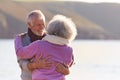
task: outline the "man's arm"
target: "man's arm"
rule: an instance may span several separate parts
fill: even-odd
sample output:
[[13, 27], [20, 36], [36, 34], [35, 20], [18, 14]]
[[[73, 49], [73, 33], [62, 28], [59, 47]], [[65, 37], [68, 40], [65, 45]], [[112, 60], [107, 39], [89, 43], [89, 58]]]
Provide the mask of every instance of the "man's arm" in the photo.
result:
[[71, 67], [74, 63], [74, 58], [73, 53], [71, 57], [71, 61], [67, 66], [66, 64], [58, 63], [56, 65], [56, 71], [65, 75], [71, 74], [70, 73], [69, 67]]
[[[50, 57], [45, 57], [47, 58], [41, 59], [42, 58], [39, 59], [35, 62], [29, 62], [27, 65], [30, 71], [31, 70], [32, 71], [37, 68], [50, 68], [52, 66], [52, 62], [46, 61], [47, 59], [48, 58]], [[57, 63], [56, 67], [56, 71], [65, 75], [68, 75], [70, 73], [69, 69], [66, 65], [59, 63]]]
[[28, 72], [31, 72], [31, 69], [28, 68], [27, 63], [28, 65], [30, 61], [27, 59], [20, 59], [18, 62], [21, 69]]
[[27, 65], [30, 70], [33, 71], [35, 69], [42, 68], [47, 69], [51, 67], [53, 63], [47, 60], [52, 57], [50, 56], [45, 57], [47, 58], [43, 58], [43, 55], [41, 54], [38, 59], [34, 62], [33, 61], [28, 63]]

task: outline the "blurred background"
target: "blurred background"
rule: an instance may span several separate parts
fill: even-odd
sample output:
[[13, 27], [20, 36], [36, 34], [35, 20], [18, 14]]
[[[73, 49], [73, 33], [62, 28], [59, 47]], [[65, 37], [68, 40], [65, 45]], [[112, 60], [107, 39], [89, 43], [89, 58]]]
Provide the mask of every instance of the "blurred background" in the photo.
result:
[[77, 1], [58, 1], [40, 0], [4, 0], [0, 0], [0, 39], [4, 38], [5, 39], [10, 39], [14, 38], [15, 35], [19, 33], [24, 32], [27, 30], [26, 19], [27, 14], [31, 11], [35, 9], [39, 9], [45, 14], [46, 20], [46, 24], [54, 15], [58, 14], [62, 14], [68, 17], [72, 18], [72, 19], [75, 23], [77, 27], [78, 33], [76, 39], [88, 39], [107, 40], [113, 40], [120, 39], [120, 21], [120, 4], [116, 3], [89, 3]]
[[118, 0], [73, 0], [75, 1], [69, 0], [66, 1], [62, 0], [12, 0], [0, 0], [0, 58], [0, 80], [21, 80], [20, 77], [21, 72], [19, 66], [18, 66], [15, 52], [14, 47], [14, 39], [17, 34], [28, 31], [27, 30], [26, 17], [29, 12], [35, 9], [39, 9], [45, 14], [46, 20], [46, 26], [48, 22], [54, 15], [59, 14], [61, 14], [71, 18], [75, 23], [77, 27], [77, 30], [78, 34], [76, 38], [70, 45], [73, 47], [74, 51], [75, 64], [70, 68], [71, 73], [69, 74], [71, 75], [66, 76], [67, 80], [120, 80], [120, 30], [120, 1]]

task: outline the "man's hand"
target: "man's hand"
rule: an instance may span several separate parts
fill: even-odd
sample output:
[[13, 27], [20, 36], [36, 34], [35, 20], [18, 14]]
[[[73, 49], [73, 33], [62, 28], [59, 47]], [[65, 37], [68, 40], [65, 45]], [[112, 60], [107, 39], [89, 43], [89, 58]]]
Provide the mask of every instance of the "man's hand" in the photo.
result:
[[35, 63], [36, 64], [36, 68], [50, 68], [52, 66], [52, 62], [48, 61], [49, 58], [51, 58], [51, 56], [48, 56], [45, 58], [44, 59], [42, 53]]
[[49, 58], [51, 58], [51, 56], [48, 56], [45, 58], [44, 59], [42, 54], [41, 54], [38, 59], [34, 62], [32, 62], [28, 63], [28, 67], [31, 71], [35, 69], [41, 68], [42, 70], [42, 68], [47, 69], [48, 69], [52, 66], [52, 62], [48, 61]]
[[65, 75], [68, 75], [70, 72], [68, 66], [64, 64], [58, 63], [56, 65], [56, 71]]

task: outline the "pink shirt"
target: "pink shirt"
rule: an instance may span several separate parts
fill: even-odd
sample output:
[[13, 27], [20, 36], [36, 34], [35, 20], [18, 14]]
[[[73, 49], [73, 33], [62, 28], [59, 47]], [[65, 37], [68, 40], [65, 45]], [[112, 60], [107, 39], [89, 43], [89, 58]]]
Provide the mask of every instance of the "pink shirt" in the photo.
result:
[[[14, 47], [16, 48], [16, 52], [17, 56], [21, 57], [20, 58], [26, 59], [33, 58], [34, 56], [34, 60], [35, 62], [40, 55], [42, 53], [44, 56], [45, 57], [49, 55], [52, 56], [49, 60], [49, 61], [56, 62], [54, 63], [58, 62], [66, 64], [69, 66], [71, 66], [73, 62], [73, 52], [72, 48], [66, 45], [59, 45], [47, 42], [48, 41], [40, 40], [36, 41], [30, 44], [29, 46], [23, 47], [22, 44], [21, 38], [18, 36], [17, 35], [15, 43], [18, 44]], [[55, 67], [56, 69], [55, 64], [53, 64], [53, 66], [49, 69], [37, 69], [32, 72], [32, 80], [37, 80], [35, 79], [40, 80], [65, 80], [65, 76], [63, 74], [56, 72]]]

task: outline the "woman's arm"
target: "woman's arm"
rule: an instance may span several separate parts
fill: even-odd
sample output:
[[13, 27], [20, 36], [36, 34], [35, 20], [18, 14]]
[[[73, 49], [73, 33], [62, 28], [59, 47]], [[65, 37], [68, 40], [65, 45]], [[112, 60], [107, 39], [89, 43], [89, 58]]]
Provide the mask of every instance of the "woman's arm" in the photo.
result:
[[38, 44], [37, 46], [38, 42], [34, 42], [27, 46], [23, 47], [22, 42], [21, 36], [19, 34], [15, 39], [15, 45], [16, 55], [22, 59], [28, 59], [34, 57], [34, 56], [37, 51], [36, 51], [38, 47]]
[[[18, 64], [22, 65], [20, 66], [28, 70], [32, 70], [31, 71], [38, 68], [50, 68], [52, 66], [52, 62], [50, 62], [47, 60], [51, 57], [47, 56], [47, 57], [43, 59], [42, 53], [41, 55], [40, 55], [38, 59], [34, 62], [32, 60], [32, 63], [29, 59], [28, 61], [28, 58], [32, 58], [38, 50], [38, 43], [40, 42], [36, 41], [38, 42], [34, 42], [29, 45], [25, 47], [26, 46], [23, 47], [22, 39], [21, 35], [18, 35], [15, 40], [15, 48], [17, 56], [18, 57], [21, 59], [19, 60], [23, 59], [23, 60], [21, 63]], [[27, 59], [27, 61], [24, 60], [25, 59]]]

